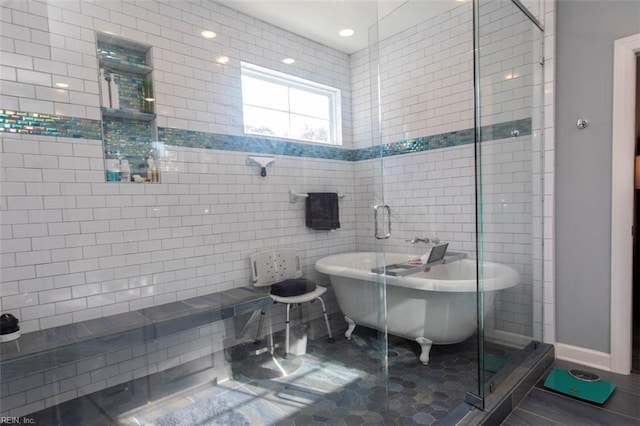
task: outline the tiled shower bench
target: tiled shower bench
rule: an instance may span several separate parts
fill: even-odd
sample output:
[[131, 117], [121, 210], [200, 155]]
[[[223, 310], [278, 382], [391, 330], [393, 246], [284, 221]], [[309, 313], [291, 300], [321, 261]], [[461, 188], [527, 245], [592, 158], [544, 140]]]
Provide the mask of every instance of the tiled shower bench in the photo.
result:
[[6, 383], [25, 376], [57, 368], [101, 355], [121, 351], [127, 348], [146, 344], [166, 337], [247, 313], [252, 312], [251, 319], [255, 318], [262, 308], [271, 304], [271, 298], [263, 291], [248, 287], [243, 287], [152, 307], [24, 334], [15, 341], [0, 344], [0, 379], [5, 393]]

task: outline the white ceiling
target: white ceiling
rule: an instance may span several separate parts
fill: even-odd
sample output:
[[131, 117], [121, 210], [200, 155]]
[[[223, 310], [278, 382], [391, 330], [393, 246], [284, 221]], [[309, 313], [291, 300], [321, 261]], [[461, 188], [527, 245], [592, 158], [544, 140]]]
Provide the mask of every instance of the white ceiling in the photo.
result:
[[[459, 4], [459, 0], [292, 0], [219, 0], [219, 3], [243, 13], [349, 54], [367, 47], [369, 43], [369, 30], [381, 15], [379, 29], [381, 38], [391, 35], [445, 12]], [[352, 28], [356, 33], [350, 37], [340, 37], [337, 32], [345, 28]]]

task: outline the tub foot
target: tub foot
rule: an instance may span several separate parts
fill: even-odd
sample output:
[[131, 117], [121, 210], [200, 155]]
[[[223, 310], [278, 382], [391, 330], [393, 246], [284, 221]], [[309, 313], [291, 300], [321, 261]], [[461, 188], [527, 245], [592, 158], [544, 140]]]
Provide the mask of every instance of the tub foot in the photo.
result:
[[346, 316], [344, 316], [345, 321], [348, 323], [348, 328], [346, 332], [345, 331], [345, 336], [347, 340], [351, 340], [351, 336], [355, 328], [356, 324], [352, 319]]
[[428, 365], [429, 359], [429, 355], [431, 347], [432, 347], [433, 341], [430, 340], [424, 337], [420, 337], [416, 338], [416, 340], [418, 344], [419, 343], [421, 347], [422, 352], [419, 358], [423, 365]]

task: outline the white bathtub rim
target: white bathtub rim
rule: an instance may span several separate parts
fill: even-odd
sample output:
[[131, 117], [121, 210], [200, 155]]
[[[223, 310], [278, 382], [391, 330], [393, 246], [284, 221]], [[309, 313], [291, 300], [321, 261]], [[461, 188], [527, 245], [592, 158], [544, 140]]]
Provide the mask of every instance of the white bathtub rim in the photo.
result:
[[[428, 291], [447, 292], [477, 292], [476, 279], [466, 279], [456, 280], [427, 278], [414, 275], [402, 277], [384, 276], [385, 284]], [[363, 269], [358, 269], [352, 266], [344, 266], [336, 265], [336, 260], [340, 257], [343, 261], [345, 256], [364, 259], [365, 255], [373, 259], [383, 254], [372, 252], [351, 252], [327, 256], [318, 260], [315, 265], [315, 269], [319, 272], [329, 275], [339, 276], [372, 282], [381, 282], [382, 276]], [[496, 277], [486, 278], [482, 280], [483, 291], [496, 291], [512, 287], [519, 284], [519, 272], [507, 265], [485, 261], [484, 266], [498, 269], [501, 273]], [[388, 253], [384, 255], [387, 262], [400, 262], [400, 259], [406, 259], [407, 255], [395, 253]], [[447, 267], [449, 265], [438, 265], [433, 268]], [[462, 261], [476, 262], [472, 259], [466, 259]]]

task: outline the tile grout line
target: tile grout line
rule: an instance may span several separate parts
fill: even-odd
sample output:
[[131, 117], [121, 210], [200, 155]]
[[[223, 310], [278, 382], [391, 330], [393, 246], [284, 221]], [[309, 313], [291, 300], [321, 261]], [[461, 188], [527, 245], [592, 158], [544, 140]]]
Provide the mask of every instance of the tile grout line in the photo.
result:
[[[582, 400], [565, 395], [542, 388], [535, 388], [534, 388], [551, 395], [571, 401], [575, 402], [579, 404], [587, 406], [610, 413], [635, 420], [637, 420], [637, 418], [606, 408], [602, 406], [595, 405]], [[623, 390], [619, 392], [624, 392]]]
[[520, 410], [524, 412], [544, 419], [551, 422], [551, 423], [559, 425], [566, 425], [565, 423], [561, 423], [554, 420], [538, 413], [518, 407], [515, 407], [515, 408], [505, 421], [517, 410]]

